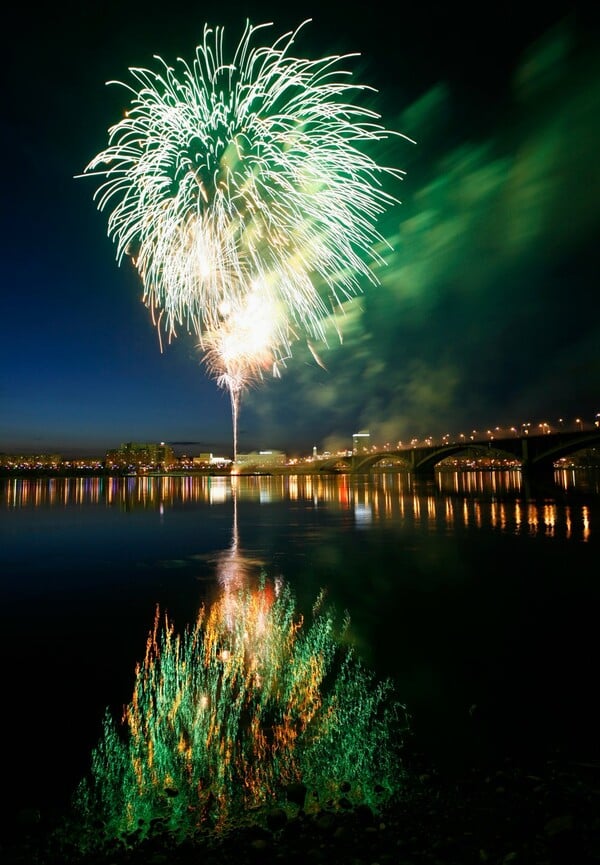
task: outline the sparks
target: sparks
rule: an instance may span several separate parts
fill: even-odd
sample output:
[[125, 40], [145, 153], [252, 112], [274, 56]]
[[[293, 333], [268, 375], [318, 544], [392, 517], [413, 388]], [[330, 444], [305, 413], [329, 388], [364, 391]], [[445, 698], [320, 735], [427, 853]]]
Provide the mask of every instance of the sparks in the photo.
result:
[[401, 180], [404, 170], [381, 166], [366, 152], [374, 143], [402, 134], [386, 130], [376, 112], [352, 103], [352, 97], [372, 88], [352, 83], [341, 62], [355, 55], [334, 55], [315, 60], [294, 57], [289, 50], [307, 21], [269, 45], [254, 45], [256, 34], [271, 24], [247, 25], [230, 63], [225, 60], [223, 27], [206, 27], [191, 64], [180, 58], [176, 69], [157, 55], [158, 69], [129, 68], [134, 83], [115, 82], [131, 92], [131, 105], [123, 118], [109, 129], [109, 145], [91, 160], [81, 175], [102, 178], [94, 196], [98, 209], [109, 211], [108, 234], [116, 244], [118, 264], [129, 256], [143, 283], [143, 301], [171, 340], [183, 327], [208, 348], [207, 363], [219, 384], [239, 396], [238, 373], [232, 374], [228, 358], [216, 359], [218, 348], [230, 341], [242, 311], [251, 309], [255, 286], [260, 285], [262, 309], [273, 311], [268, 330], [262, 332], [256, 359], [245, 349], [244, 380], [253, 379], [268, 355], [273, 373], [278, 374], [299, 338], [327, 343], [325, 323], [368, 282], [377, 283], [372, 265], [383, 262], [377, 250], [386, 243], [376, 228], [377, 218], [398, 200], [383, 187], [385, 175]]

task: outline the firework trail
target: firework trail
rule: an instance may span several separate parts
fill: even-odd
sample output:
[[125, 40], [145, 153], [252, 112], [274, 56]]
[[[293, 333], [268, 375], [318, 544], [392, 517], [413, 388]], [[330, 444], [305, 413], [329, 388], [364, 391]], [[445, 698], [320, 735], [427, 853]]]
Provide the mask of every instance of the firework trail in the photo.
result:
[[202, 340], [203, 360], [209, 372], [216, 381], [217, 385], [229, 392], [231, 402], [233, 431], [233, 462], [237, 460], [237, 436], [240, 400], [243, 392], [262, 378], [267, 370], [272, 370], [272, 374], [277, 377], [280, 373], [271, 348], [275, 319], [264, 298], [258, 290], [252, 290], [244, 299], [242, 308], [229, 309], [227, 317], [217, 326], [206, 331]]
[[[352, 83], [339, 62], [355, 55], [333, 56], [312, 60], [294, 57], [289, 51], [305, 22], [270, 45], [254, 46], [255, 34], [271, 24], [247, 25], [230, 63], [224, 57], [224, 29], [205, 27], [192, 64], [178, 58], [178, 70], [157, 56], [158, 69], [130, 68], [133, 83], [116, 82], [131, 92], [131, 106], [124, 118], [110, 128], [108, 146], [91, 160], [81, 175], [102, 178], [94, 196], [99, 210], [109, 210], [108, 233], [116, 244], [118, 264], [129, 255], [142, 278], [144, 302], [170, 340], [183, 327], [208, 346], [209, 369], [230, 392], [234, 409], [239, 405], [240, 383], [255, 379], [266, 355], [274, 371], [291, 355], [292, 343], [301, 337], [326, 342], [325, 324], [341, 303], [360, 292], [364, 281], [377, 283], [371, 266], [381, 261], [376, 247], [385, 242], [376, 227], [377, 218], [397, 200], [382, 187], [385, 174], [399, 180], [405, 172], [380, 165], [363, 149], [399, 133], [385, 130], [375, 112], [351, 103], [355, 93], [373, 89]], [[258, 292], [271, 319], [270, 332], [259, 349], [260, 361], [249, 352], [231, 367], [227, 359], [216, 362], [221, 342], [229, 339], [252, 294]]]

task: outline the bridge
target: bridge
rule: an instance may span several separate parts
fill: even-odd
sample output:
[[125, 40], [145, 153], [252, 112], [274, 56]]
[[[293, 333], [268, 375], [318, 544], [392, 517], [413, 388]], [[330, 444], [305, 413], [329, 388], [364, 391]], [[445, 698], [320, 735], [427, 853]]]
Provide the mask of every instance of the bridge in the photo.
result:
[[522, 472], [536, 476], [552, 476], [555, 462], [560, 459], [582, 450], [600, 445], [600, 427], [591, 430], [579, 431], [561, 431], [536, 435], [522, 435], [510, 437], [477, 440], [445, 442], [438, 445], [418, 445], [365, 453], [357, 453], [347, 457], [335, 457], [319, 460], [316, 466], [321, 472], [345, 465], [352, 473], [365, 473], [382, 460], [398, 459], [399, 467], [419, 476], [432, 476], [437, 465], [444, 460], [454, 456], [472, 455], [479, 457], [488, 457], [492, 454], [497, 458], [518, 459]]

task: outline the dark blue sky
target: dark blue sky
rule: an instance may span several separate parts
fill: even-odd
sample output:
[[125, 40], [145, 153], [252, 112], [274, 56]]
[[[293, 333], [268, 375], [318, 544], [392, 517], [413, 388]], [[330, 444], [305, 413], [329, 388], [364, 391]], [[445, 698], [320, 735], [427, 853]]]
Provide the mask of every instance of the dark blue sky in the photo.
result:
[[153, 55], [191, 58], [206, 24], [223, 24], [231, 49], [237, 44], [247, 17], [255, 24], [272, 21], [268, 42], [311, 17], [296, 44], [296, 55], [360, 52], [361, 57], [347, 64], [358, 82], [378, 89], [374, 102], [384, 125], [416, 139], [414, 145], [399, 141], [385, 157], [407, 172], [398, 194], [402, 201], [378, 226], [395, 250], [377, 276], [381, 282], [350, 302], [342, 324], [344, 340], [322, 348], [323, 370], [300, 344], [281, 379], [264, 381], [242, 398], [239, 451], [271, 447], [295, 453], [350, 444], [352, 433], [367, 427], [375, 439], [390, 441], [540, 421], [591, 419], [600, 411], [600, 309], [597, 248], [600, 235], [600, 42], [596, 16], [568, 4], [485, 4], [475, 16], [471, 4], [410, 4], [391, 14], [383, 4], [317, 2], [294, 8], [268, 2], [231, 4], [207, 18], [205, 4], [109, 3], [82, 9], [17, 6], [4, 57], [2, 338], [0, 342], [0, 451], [99, 455], [125, 441], [170, 441], [178, 451], [232, 453], [230, 399], [206, 374], [192, 339], [181, 336], [161, 352], [156, 331], [142, 302], [139, 279], [128, 261], [118, 267], [103, 215], [95, 209], [93, 179], [74, 179], [107, 143], [107, 131], [128, 104], [125, 89], [104, 85], [110, 79], [127, 80], [128, 66], [154, 66]]

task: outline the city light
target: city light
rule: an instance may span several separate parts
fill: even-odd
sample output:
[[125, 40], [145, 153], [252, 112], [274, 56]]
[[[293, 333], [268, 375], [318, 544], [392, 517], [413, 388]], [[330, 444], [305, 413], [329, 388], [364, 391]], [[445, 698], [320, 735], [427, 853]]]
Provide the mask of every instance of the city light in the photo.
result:
[[487, 427], [483, 433], [473, 428], [470, 434], [445, 432], [438, 436], [432, 435], [404, 437], [393, 444], [387, 439], [379, 441], [366, 429], [352, 435], [352, 447], [343, 447], [334, 452], [327, 450], [322, 451], [315, 445], [305, 454], [286, 455], [285, 451], [270, 447], [239, 455], [237, 468], [230, 458], [209, 453], [177, 455], [168, 442], [129, 442], [107, 451], [102, 455], [78, 459], [55, 453], [41, 454], [0, 454], [0, 472], [11, 473], [22, 471], [33, 473], [143, 475], [201, 472], [216, 474], [227, 474], [235, 470], [242, 473], [250, 468], [265, 471], [284, 471], [294, 466], [308, 470], [317, 463], [327, 462], [333, 470], [349, 470], [351, 457], [362, 455], [374, 458], [380, 453], [382, 459], [420, 448], [454, 448], [459, 445], [465, 448], [494, 442], [494, 448], [502, 449], [502, 445], [512, 452], [511, 440], [526, 438], [533, 440], [538, 436], [560, 436], [565, 449], [576, 449], [577, 440], [564, 436], [588, 435], [581, 447], [596, 448], [592, 435], [600, 430], [600, 411], [586, 423], [581, 415], [570, 420], [558, 417], [554, 428], [547, 420], [522, 422], [518, 425]]

